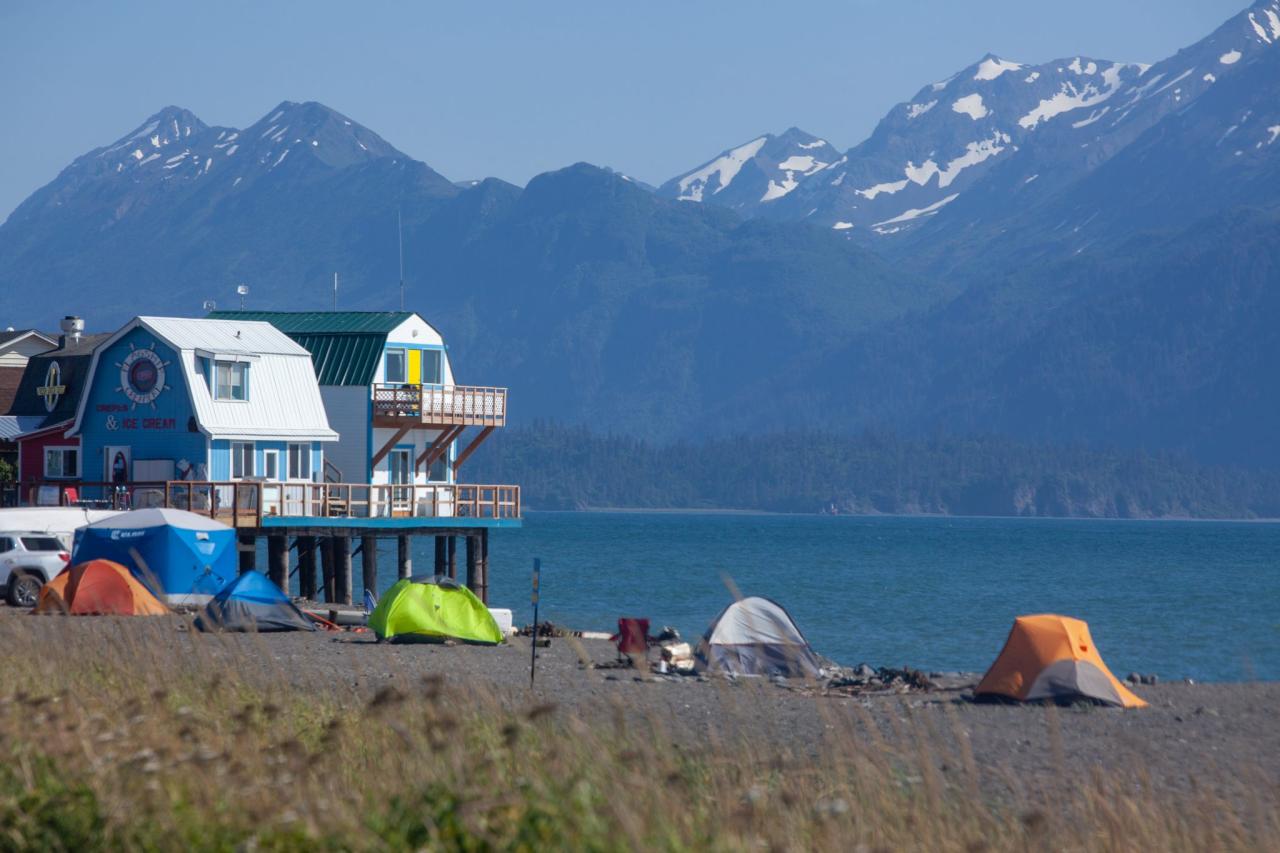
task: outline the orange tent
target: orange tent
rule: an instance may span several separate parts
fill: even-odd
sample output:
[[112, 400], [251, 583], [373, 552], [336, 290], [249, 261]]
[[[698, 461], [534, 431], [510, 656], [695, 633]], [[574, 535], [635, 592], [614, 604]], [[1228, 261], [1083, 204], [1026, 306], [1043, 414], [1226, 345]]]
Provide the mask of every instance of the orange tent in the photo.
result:
[[41, 589], [34, 613], [62, 613], [76, 615], [161, 615], [171, 612], [155, 596], [136, 580], [124, 566], [108, 560], [91, 560], [65, 569]]
[[1145, 707], [1147, 703], [1128, 690], [1110, 671], [1099, 655], [1084, 621], [1058, 615], [1042, 614], [1017, 617], [1003, 649], [975, 690], [975, 695], [1002, 695], [1022, 701], [1086, 698], [1125, 708]]

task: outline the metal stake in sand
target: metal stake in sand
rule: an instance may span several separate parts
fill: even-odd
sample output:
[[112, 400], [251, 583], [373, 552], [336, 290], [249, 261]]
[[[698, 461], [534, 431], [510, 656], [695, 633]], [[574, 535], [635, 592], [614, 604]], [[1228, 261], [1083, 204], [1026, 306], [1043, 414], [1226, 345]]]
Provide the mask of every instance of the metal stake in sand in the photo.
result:
[[531, 656], [530, 687], [534, 687], [537, 653], [538, 631], [538, 616], [539, 594], [541, 563], [540, 558], [535, 558], [533, 568], [531, 601], [533, 609], [533, 628], [531, 640]]

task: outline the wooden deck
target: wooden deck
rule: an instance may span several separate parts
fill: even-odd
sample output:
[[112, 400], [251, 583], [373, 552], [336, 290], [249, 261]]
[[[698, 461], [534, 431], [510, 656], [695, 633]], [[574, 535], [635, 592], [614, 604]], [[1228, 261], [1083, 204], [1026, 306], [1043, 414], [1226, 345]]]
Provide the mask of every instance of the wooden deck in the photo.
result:
[[411, 423], [429, 426], [474, 426], [501, 427], [505, 425], [507, 406], [507, 388], [472, 386], [375, 385], [373, 389], [373, 413], [375, 426], [396, 428]]
[[341, 483], [238, 481], [212, 482], [170, 481], [117, 486], [106, 483], [23, 483], [20, 505], [79, 506], [124, 509], [154, 507], [170, 507], [197, 513], [238, 528], [286, 527], [290, 526], [413, 527], [417, 521], [424, 527], [455, 526], [464, 528], [477, 522], [518, 521], [521, 517], [520, 486], [513, 485], [462, 484], [380, 485]]

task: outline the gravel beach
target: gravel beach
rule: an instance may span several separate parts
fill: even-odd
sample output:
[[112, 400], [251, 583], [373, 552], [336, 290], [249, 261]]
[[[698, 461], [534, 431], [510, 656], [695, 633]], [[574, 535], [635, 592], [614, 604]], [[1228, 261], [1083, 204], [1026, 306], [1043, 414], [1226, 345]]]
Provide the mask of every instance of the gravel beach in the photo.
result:
[[[997, 788], [1014, 778], [1023, 786], [1096, 772], [1127, 773], [1160, 789], [1213, 790], [1236, 800], [1254, 786], [1280, 786], [1280, 682], [1139, 685], [1135, 689], [1151, 706], [1131, 712], [1091, 706], [1058, 707], [974, 704], [969, 690], [978, 674], [956, 674], [940, 679], [941, 689], [894, 694], [822, 696], [800, 683], [781, 685], [766, 681], [656, 677], [633, 669], [614, 668], [615, 649], [605, 641], [558, 638], [539, 652], [536, 686], [529, 689], [530, 640], [522, 637], [500, 647], [378, 644], [370, 632], [245, 635], [205, 635], [192, 632], [182, 617], [146, 619], [31, 617], [0, 607], [0, 643], [20, 633], [41, 643], [81, 645], [86, 651], [117, 643], [130, 646], [157, 641], [196, 668], [207, 662], [235, 665], [251, 680], [283, 681], [308, 691], [366, 701], [387, 685], [406, 691], [420, 689], [424, 678], [440, 676], [457, 689], [486, 691], [515, 706], [552, 703], [559, 713], [618, 724], [646, 725], [682, 748], [696, 749], [702, 743], [766, 738], [799, 756], [819, 756], [828, 738], [853, 736], [898, 751], [915, 750], [921, 741], [929, 742], [943, 771], [971, 755], [984, 780]], [[5, 685], [30, 690], [36, 685]]]

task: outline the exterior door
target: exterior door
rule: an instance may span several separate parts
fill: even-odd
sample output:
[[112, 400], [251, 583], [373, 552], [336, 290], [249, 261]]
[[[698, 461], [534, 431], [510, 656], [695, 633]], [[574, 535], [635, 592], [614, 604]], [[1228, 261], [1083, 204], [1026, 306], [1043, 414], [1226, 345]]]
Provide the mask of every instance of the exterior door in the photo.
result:
[[413, 453], [412, 449], [395, 449], [389, 455], [389, 478], [392, 485], [392, 506], [393, 514], [401, 515], [412, 514]]
[[121, 485], [129, 482], [132, 478], [131, 447], [127, 446], [106, 446], [104, 450], [104, 465], [103, 482]]

